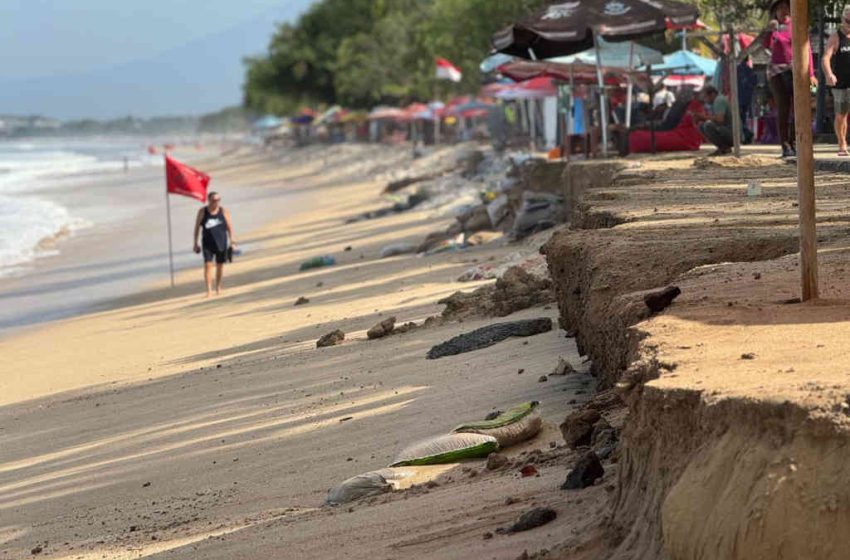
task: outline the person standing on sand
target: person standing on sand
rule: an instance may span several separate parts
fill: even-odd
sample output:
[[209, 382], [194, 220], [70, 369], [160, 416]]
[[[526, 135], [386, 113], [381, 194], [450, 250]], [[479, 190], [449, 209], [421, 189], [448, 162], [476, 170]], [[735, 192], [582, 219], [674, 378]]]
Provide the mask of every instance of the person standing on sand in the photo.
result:
[[717, 149], [709, 157], [715, 157], [729, 154], [733, 145], [733, 136], [731, 125], [732, 119], [730, 105], [726, 97], [720, 94], [714, 86], [708, 84], [703, 90], [703, 97], [706, 103], [711, 104], [711, 113], [707, 115], [696, 113], [691, 114], [693, 122], [698, 125], [699, 131], [707, 141], [715, 145]]
[[834, 124], [837, 140], [839, 147], [838, 156], [846, 157], [850, 155], [847, 144], [848, 116], [850, 112], [850, 6], [846, 6], [843, 10], [841, 25], [829, 38], [825, 50], [822, 63], [827, 85], [831, 87], [834, 101], [835, 119]]
[[[771, 53], [770, 62], [767, 73], [769, 80], [769, 84], [777, 109], [777, 126], [782, 147], [782, 158], [796, 157], [794, 125], [792, 119], [793, 100], [792, 49], [792, 25], [790, 15], [790, 5], [789, 0], [775, 0], [771, 5], [769, 11], [772, 17], [763, 44]], [[809, 51], [809, 73], [810, 81], [813, 86], [817, 86], [817, 80], [814, 75], [811, 51]]]
[[[215, 290], [217, 295], [221, 293], [224, 263], [228, 260], [228, 253], [236, 247], [230, 216], [227, 210], [220, 205], [220, 195], [214, 191], [207, 196], [208, 204], [198, 211], [194, 228], [193, 243], [193, 249], [195, 253], [203, 252], [204, 264], [204, 276], [206, 287], [206, 297], [212, 297], [212, 269], [214, 260], [216, 269], [215, 280]], [[199, 232], [203, 226], [202, 245], [198, 244]]]

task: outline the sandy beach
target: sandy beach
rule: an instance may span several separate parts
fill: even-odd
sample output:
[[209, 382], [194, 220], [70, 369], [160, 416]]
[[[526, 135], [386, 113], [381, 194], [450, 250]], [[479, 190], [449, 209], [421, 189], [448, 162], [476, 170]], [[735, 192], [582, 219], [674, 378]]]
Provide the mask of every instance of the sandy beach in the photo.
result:
[[[243, 156], [211, 170], [223, 184], [269, 185], [269, 196], [295, 196], [304, 209], [241, 237], [242, 244], [255, 247], [228, 269], [225, 294], [215, 300], [202, 300], [198, 270], [181, 272], [176, 290], [162, 286], [114, 301], [111, 308], [7, 336], [0, 344], [4, 357], [0, 417], [0, 557], [20, 558], [40, 546], [52, 558], [200, 558], [268, 558], [284, 547], [300, 558], [417, 556], [438, 558], [479, 556], [514, 558], [538, 539], [532, 534], [498, 542], [481, 540], [481, 535], [507, 523], [532, 504], [546, 504], [538, 489], [563, 477], [564, 455], [549, 448], [560, 443], [557, 427], [565, 409], [582, 403], [593, 378], [579, 375], [538, 382], [563, 357], [580, 369], [583, 363], [562, 331], [504, 342], [485, 350], [431, 362], [424, 357], [430, 346], [493, 320], [474, 319], [367, 342], [364, 331], [390, 314], [401, 322], [420, 321], [443, 310], [437, 301], [462, 287], [454, 279], [472, 264], [500, 258], [517, 249], [499, 244], [423, 258], [412, 256], [377, 259], [380, 248], [391, 241], [416, 240], [453, 220], [420, 210], [346, 225], [345, 219], [381, 204], [378, 195], [384, 184], [367, 178], [409, 159], [409, 150], [356, 147], [308, 151], [291, 158]], [[401, 446], [446, 431], [458, 423], [528, 400], [540, 400], [546, 430], [526, 446], [509, 450], [512, 457], [535, 449], [552, 454], [538, 478], [520, 479], [514, 470], [471, 477], [466, 465], [435, 467], [421, 476], [451, 481], [415, 496], [391, 494], [372, 507], [321, 508], [326, 489], [353, 475], [386, 466]], [[334, 254], [338, 265], [299, 274], [298, 262], [318, 254]], [[346, 342], [337, 348], [315, 349], [319, 335], [339, 328], [346, 332]], [[587, 522], [579, 502], [550, 529]], [[558, 317], [549, 306], [520, 312], [514, 318]], [[237, 205], [230, 208], [239, 223], [251, 223]], [[292, 306], [300, 295], [311, 299], [308, 305]], [[603, 497], [603, 485], [591, 491]]]
[[[111, 301], [109, 308], [16, 331], [0, 339], [0, 557], [225, 559], [306, 558], [473, 558], [570, 560], [650, 558], [721, 558], [773, 558], [788, 549], [795, 558], [841, 558], [843, 516], [848, 384], [841, 347], [846, 320], [846, 206], [850, 196], [841, 162], [822, 154], [817, 161], [823, 300], [803, 305], [796, 298], [798, 280], [794, 170], [755, 148], [741, 158], [710, 160], [697, 154], [567, 163], [541, 160], [524, 163], [510, 188], [560, 193], [569, 207], [569, 223], [511, 243], [501, 236], [461, 250], [380, 258], [381, 249], [396, 242], [420, 243], [428, 234], [454, 227], [456, 207], [508, 173], [486, 148], [469, 144], [429, 151], [414, 160], [410, 148], [352, 144], [281, 152], [244, 151], [211, 166], [216, 178], [236, 191], [231, 211], [250, 225], [253, 204], [284, 214], [239, 236], [250, 250], [228, 267], [224, 295], [205, 301], [198, 268], [181, 271], [174, 289], [164, 282]], [[323, 503], [329, 489], [352, 476], [387, 467], [405, 446], [526, 401], [538, 401], [543, 430], [536, 437], [499, 452], [505, 463], [482, 459], [409, 468], [395, 491], [331, 507]], [[429, 348], [494, 322], [553, 319], [550, 331], [435, 360], [426, 359]], [[505, 279], [460, 281], [461, 276], [513, 262], [539, 262], [553, 292], [538, 300]], [[431, 173], [431, 186], [449, 189], [415, 209], [362, 219], [400, 199], [382, 192], [390, 183]], [[561, 487], [590, 453], [602, 456], [602, 475], [580, 491]], [[553, 510], [558, 516], [537, 529], [504, 534], [521, 516], [540, 508]], [[372, 341], [366, 331], [390, 317], [418, 327]], [[299, 272], [299, 263], [322, 254], [334, 256], [336, 265]], [[340, 328], [346, 335], [341, 345], [316, 349], [318, 338]], [[514, 293], [504, 317], [491, 316], [496, 300]], [[675, 287], [681, 292], [659, 306], [652, 302]], [[576, 371], [555, 376], [562, 359]], [[482, 288], [485, 295], [445, 298]]]

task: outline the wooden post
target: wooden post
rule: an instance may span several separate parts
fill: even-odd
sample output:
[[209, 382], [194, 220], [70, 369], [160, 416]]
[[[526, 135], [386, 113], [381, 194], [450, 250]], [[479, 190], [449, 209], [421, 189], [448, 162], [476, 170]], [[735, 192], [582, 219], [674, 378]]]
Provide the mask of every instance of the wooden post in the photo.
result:
[[730, 26], [728, 29], [730, 52], [727, 58], [728, 69], [730, 78], [730, 99], [732, 122], [733, 153], [736, 157], [740, 157], [741, 153], [741, 135], [742, 137], [740, 110], [740, 102], [738, 93], [738, 63], [739, 43], [734, 29]]
[[792, 29], [794, 105], [796, 136], [799, 211], [800, 227], [800, 262], [802, 286], [801, 301], [807, 301], [819, 298], [818, 280], [815, 193], [814, 183], [810, 85], [809, 76], [809, 57], [810, 49], [808, 15], [808, 0], [791, 0], [791, 13]]

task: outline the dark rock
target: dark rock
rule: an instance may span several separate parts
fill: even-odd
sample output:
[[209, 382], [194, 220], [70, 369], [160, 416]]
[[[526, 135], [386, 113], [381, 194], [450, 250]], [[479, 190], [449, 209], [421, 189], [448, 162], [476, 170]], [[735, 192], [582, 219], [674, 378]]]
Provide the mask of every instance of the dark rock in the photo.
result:
[[396, 317], [390, 317], [375, 325], [367, 331], [367, 338], [372, 340], [384, 337], [392, 333], [395, 327]]
[[595, 452], [600, 461], [605, 460], [611, 457], [616, 449], [616, 444], [608, 444], [610, 445], [605, 445], [594, 448], [594, 452]]
[[598, 411], [590, 409], [585, 409], [574, 412], [567, 416], [565, 420], [560, 426], [562, 434], [567, 445], [573, 448], [590, 445], [594, 425], [602, 418]]
[[353, 247], [351, 246], [347, 246], [344, 248], [344, 252], [348, 252], [352, 251]]
[[497, 452], [493, 452], [488, 455], [487, 459], [486, 468], [489, 470], [497, 470], [503, 467], [508, 464], [508, 459], [503, 455]]
[[670, 286], [661, 290], [647, 294], [644, 298], [644, 302], [652, 313], [659, 313], [668, 307], [681, 293], [681, 289], [675, 286]]
[[333, 346], [340, 344], [345, 338], [345, 333], [338, 329], [323, 336], [318, 340], [316, 344], [317, 348]]
[[428, 360], [464, 353], [488, 347], [511, 337], [527, 337], [551, 331], [553, 327], [551, 318], [541, 318], [494, 324], [455, 337], [430, 349], [427, 355]]
[[573, 468], [567, 476], [566, 480], [560, 489], [571, 490], [587, 488], [604, 475], [604, 469], [596, 453], [592, 451], [578, 459]]
[[751, 353], [745, 353], [741, 355], [741, 359], [744, 360], [754, 360], [755, 358], [755, 354]]
[[309, 299], [303, 296], [301, 296], [295, 301], [294, 305], [297, 306], [307, 304], [311, 301]]
[[503, 317], [518, 311], [553, 301], [554, 297], [551, 280], [534, 276], [517, 265], [508, 269], [493, 285], [483, 286], [471, 292], [457, 292], [437, 302], [446, 306], [441, 314], [444, 318], [453, 320], [476, 316], [490, 316]]
[[538, 378], [538, 382], [546, 382], [548, 381], [548, 377], [545, 375], [543, 375]]
[[493, 533], [489, 532], [485, 532], [482, 538], [485, 540], [492, 539], [493, 537]]
[[523, 513], [515, 523], [507, 529], [507, 533], [513, 533], [525, 531], [544, 525], [556, 519], [557, 515], [556, 511], [550, 508], [544, 507], [538, 507]]
[[44, 548], [40, 545], [38, 545], [31, 549], [31, 554], [33, 555], [37, 555], [42, 553]]

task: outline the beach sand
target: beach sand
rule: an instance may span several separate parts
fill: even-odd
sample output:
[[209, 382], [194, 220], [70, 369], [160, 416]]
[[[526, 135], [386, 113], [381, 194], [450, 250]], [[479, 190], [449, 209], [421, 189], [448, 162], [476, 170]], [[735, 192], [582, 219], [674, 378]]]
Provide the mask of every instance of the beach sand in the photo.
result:
[[[605, 500], [617, 471], [610, 469], [601, 483], [577, 496], [559, 491], [571, 455], [562, 449], [557, 424], [587, 397], [593, 378], [579, 374], [539, 381], [563, 357], [581, 368], [574, 343], [560, 331], [502, 342], [488, 349], [432, 361], [424, 359], [430, 346], [497, 319], [472, 319], [367, 342], [364, 331], [387, 316], [417, 322], [442, 311], [438, 299], [479, 284], [454, 282], [471, 263], [503, 258], [516, 249], [498, 244], [423, 258], [411, 256], [377, 259], [382, 245], [401, 240], [417, 241], [450, 221], [424, 210], [345, 225], [345, 219], [382, 205], [377, 174], [409, 159], [409, 150], [354, 146], [301, 152], [287, 157], [241, 155], [210, 171], [223, 184], [286, 185], [269, 193], [299, 197], [294, 214], [239, 237], [253, 249], [227, 269], [224, 295], [204, 301], [199, 270], [181, 272], [176, 289], [163, 285], [113, 301], [110, 308], [13, 334], [0, 341], [0, 558], [29, 558], [33, 550], [51, 558], [425, 558], [513, 558], [596, 525], [597, 505]], [[398, 450], [416, 440], [445, 433], [459, 423], [526, 400], [540, 400], [545, 431], [532, 441], [507, 453], [521, 464], [534, 448], [548, 454], [538, 463], [539, 477], [520, 478], [516, 468], [490, 472], [480, 462], [423, 470], [422, 479], [440, 476], [436, 487], [392, 494], [338, 508], [321, 507], [327, 489], [350, 476], [386, 466]], [[560, 517], [542, 529], [512, 535], [482, 536], [510, 524], [529, 507], [554, 504]], [[298, 273], [299, 262], [322, 253], [336, 256], [337, 266]], [[315, 349], [317, 337], [338, 328], [347, 334], [341, 347]], [[518, 312], [509, 318], [558, 317], [554, 306]], [[234, 220], [250, 231], [252, 218], [231, 205]], [[310, 299], [309, 305], [293, 306], [299, 295]]]

